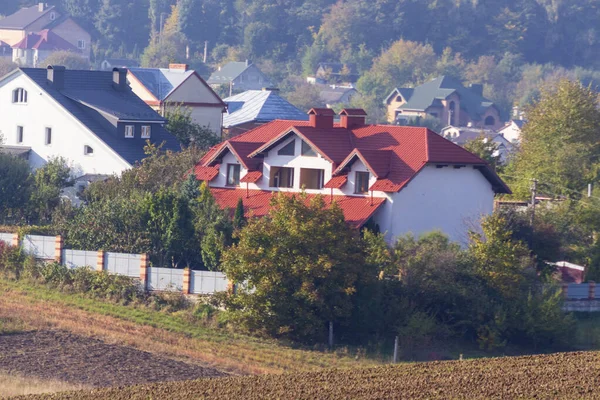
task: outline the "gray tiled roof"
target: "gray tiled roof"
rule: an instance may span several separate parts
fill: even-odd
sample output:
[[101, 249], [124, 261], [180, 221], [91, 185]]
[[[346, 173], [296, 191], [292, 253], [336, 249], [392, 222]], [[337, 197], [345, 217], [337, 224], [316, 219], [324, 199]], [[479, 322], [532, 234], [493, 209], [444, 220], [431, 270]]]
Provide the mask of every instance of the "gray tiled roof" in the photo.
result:
[[16, 29], [20, 30], [25, 28], [45, 14], [50, 11], [54, 9], [54, 7], [47, 7], [44, 11], [40, 12], [37, 5], [30, 7], [26, 8], [22, 8], [16, 12], [0, 20], [0, 29]]
[[191, 75], [195, 73], [193, 70], [184, 71], [180, 70], [172, 71], [168, 69], [158, 68], [130, 68], [129, 71], [160, 101], [164, 100], [169, 94]]
[[269, 122], [276, 119], [291, 120], [308, 120], [308, 115], [291, 104], [273, 91], [265, 90], [250, 90], [222, 100], [228, 105], [228, 113], [223, 115], [223, 126], [226, 128], [239, 125], [248, 122]]
[[132, 165], [146, 157], [144, 150], [146, 140], [139, 137], [132, 139], [126, 139], [118, 135], [114, 124], [115, 120], [122, 119], [144, 121], [152, 121], [151, 142], [157, 144], [165, 142], [163, 149], [180, 150], [178, 140], [161, 126], [163, 119], [132, 92], [129, 87], [122, 91], [115, 89], [112, 83], [112, 71], [65, 70], [64, 89], [57, 89], [47, 82], [47, 70], [36, 68], [21, 68], [20, 70], [35, 82], [70, 113], [123, 158]]
[[207, 82], [210, 84], [222, 84], [228, 83], [232, 81], [248, 68], [252, 64], [248, 64], [245, 62], [229, 62], [220, 68], [220, 70], [213, 72]]

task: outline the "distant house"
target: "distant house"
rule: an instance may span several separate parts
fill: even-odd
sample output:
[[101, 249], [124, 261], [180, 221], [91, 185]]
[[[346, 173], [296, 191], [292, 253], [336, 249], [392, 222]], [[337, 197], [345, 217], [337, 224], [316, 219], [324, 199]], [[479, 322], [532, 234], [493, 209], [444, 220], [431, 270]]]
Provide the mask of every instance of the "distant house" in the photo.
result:
[[480, 221], [481, 216], [492, 213], [495, 193], [511, 193], [509, 189], [485, 161], [450, 142], [427, 128], [365, 124], [366, 113], [359, 109], [344, 109], [339, 113], [340, 123], [334, 123], [335, 112], [330, 109], [310, 109], [308, 121], [275, 120], [225, 141], [209, 150], [193, 170], [197, 180], [208, 182], [216, 202], [223, 208], [233, 209], [241, 198], [246, 215], [260, 217], [268, 214], [273, 193], [282, 192], [290, 195], [304, 191], [309, 199], [321, 195], [326, 204], [335, 203], [343, 213], [347, 223], [357, 228], [369, 223], [378, 226], [388, 242], [392, 243], [400, 236], [410, 232], [417, 236], [433, 230], [443, 230], [452, 240], [465, 242], [468, 231]]
[[101, 62], [100, 67], [101, 70], [111, 70], [114, 68], [136, 68], [140, 66], [137, 60], [128, 59], [108, 58]]
[[520, 141], [522, 129], [526, 121], [521, 119], [513, 119], [507, 123], [496, 132], [501, 134], [509, 141], [513, 143], [519, 143]]
[[[5, 18], [0, 20], [0, 41], [12, 46], [13, 59], [22, 66], [35, 66], [52, 52], [58, 50], [70, 50], [76, 52], [88, 60], [90, 55], [91, 35], [82, 28], [67, 14], [63, 15], [53, 6], [49, 6], [43, 2], [37, 5], [21, 9]], [[59, 37], [70, 44], [70, 47], [55, 37]], [[34, 56], [37, 50], [37, 58]], [[30, 55], [26, 54], [28, 50]]]
[[219, 67], [217, 71], [213, 72], [207, 82], [210, 86], [217, 87], [223, 85], [229, 86], [230, 95], [248, 90], [257, 90], [274, 86], [273, 82], [254, 64], [247, 60], [244, 62], [231, 62]]
[[483, 136], [485, 140], [497, 144], [497, 150], [494, 155], [499, 157], [500, 162], [506, 162], [514, 150], [514, 145], [501, 134], [497, 133], [492, 130], [488, 130], [479, 128], [447, 126], [440, 131], [440, 135], [458, 145], [462, 147], [469, 142]]
[[276, 90], [251, 90], [223, 99], [227, 106], [227, 112], [223, 117], [224, 137], [233, 137], [257, 127], [258, 126], [277, 119], [282, 120], [308, 120], [308, 115], [291, 104], [280, 96]]
[[459, 81], [447, 76], [440, 76], [422, 85], [412, 88], [395, 88], [384, 101], [388, 111], [388, 122], [397, 123], [417, 117], [423, 118], [429, 116], [439, 119], [444, 124], [461, 127], [470, 125], [477, 128], [498, 129], [502, 124], [497, 107], [490, 101], [482, 96], [483, 86], [473, 84], [468, 88], [464, 87]]
[[355, 97], [359, 95], [359, 93], [356, 89], [352, 87], [331, 85], [326, 85], [328, 86], [323, 87], [319, 94], [321, 100], [328, 108], [332, 108], [334, 105], [343, 104], [349, 104], [351, 100]]
[[0, 58], [13, 60], [12, 59], [12, 46], [5, 42], [0, 40]]
[[190, 110], [193, 121], [213, 131], [216, 135], [220, 136], [222, 127], [222, 115], [226, 109], [225, 103], [221, 99], [201, 77], [196, 71], [188, 69], [187, 64], [170, 64], [168, 68], [130, 68], [128, 74], [129, 84], [134, 92], [147, 104], [162, 115], [171, 107], [181, 106]]
[[101, 71], [68, 70], [59, 66], [49, 66], [48, 69], [18, 68], [0, 79], [0, 129], [6, 145], [12, 153], [18, 153], [27, 158], [32, 168], [42, 167], [51, 157], [62, 156], [69, 160], [76, 174], [119, 174], [147, 156], [144, 150], [147, 141], [156, 144], [164, 143], [164, 149], [180, 150], [178, 140], [163, 128], [165, 120], [135, 95], [126, 83], [127, 70]]
[[343, 82], [356, 82], [360, 76], [355, 64], [346, 64], [334, 62], [323, 62], [319, 63], [315, 72], [315, 77], [317, 82], [322, 81], [329, 83], [336, 82], [340, 83]]

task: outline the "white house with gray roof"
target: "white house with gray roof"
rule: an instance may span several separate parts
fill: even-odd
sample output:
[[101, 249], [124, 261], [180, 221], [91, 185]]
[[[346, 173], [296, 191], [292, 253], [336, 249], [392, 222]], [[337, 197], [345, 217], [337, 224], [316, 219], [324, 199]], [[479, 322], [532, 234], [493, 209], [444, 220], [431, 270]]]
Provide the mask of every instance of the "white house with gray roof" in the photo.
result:
[[144, 150], [148, 140], [155, 145], [163, 144], [163, 149], [180, 150], [178, 140], [163, 128], [165, 120], [135, 95], [126, 83], [127, 70], [99, 71], [68, 70], [59, 66], [49, 66], [48, 69], [18, 68], [0, 79], [0, 132], [9, 151], [27, 158], [32, 168], [43, 166], [51, 157], [61, 156], [69, 161], [76, 176], [87, 174], [119, 174], [147, 156]]
[[133, 92], [154, 110], [164, 115], [168, 108], [180, 106], [189, 110], [192, 120], [198, 124], [211, 130], [220, 138], [222, 126], [222, 115], [226, 109], [224, 102], [200, 76], [196, 71], [188, 69], [188, 64], [170, 64], [168, 68], [130, 68], [128, 74], [128, 81]]
[[244, 62], [231, 62], [219, 67], [217, 71], [213, 72], [207, 82], [211, 86], [216, 87], [224, 85], [228, 87], [230, 95], [248, 90], [259, 90], [263, 88], [268, 88], [274, 86], [272, 81], [254, 64], [247, 60]]

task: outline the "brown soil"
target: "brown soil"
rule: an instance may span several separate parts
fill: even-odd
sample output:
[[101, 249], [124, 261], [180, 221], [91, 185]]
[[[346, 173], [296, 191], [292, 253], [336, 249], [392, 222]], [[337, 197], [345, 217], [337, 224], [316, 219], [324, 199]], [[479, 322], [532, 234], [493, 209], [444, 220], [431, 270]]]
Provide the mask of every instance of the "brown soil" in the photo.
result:
[[8, 373], [72, 383], [79, 383], [95, 387], [106, 387], [168, 381], [178, 381], [206, 377], [215, 377], [227, 375], [215, 369], [175, 360], [162, 356], [124, 346], [106, 343], [97, 339], [87, 338], [67, 332], [66, 331], [36, 331], [7, 335], [0, 335], [0, 370]]

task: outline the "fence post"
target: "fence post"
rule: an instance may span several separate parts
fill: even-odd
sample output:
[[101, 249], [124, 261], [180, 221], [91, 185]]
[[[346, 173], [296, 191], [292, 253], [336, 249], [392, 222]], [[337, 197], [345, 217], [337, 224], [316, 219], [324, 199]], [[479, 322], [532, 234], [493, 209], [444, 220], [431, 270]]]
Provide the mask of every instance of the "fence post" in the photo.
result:
[[595, 291], [596, 283], [593, 281], [589, 281], [589, 288], [588, 295], [588, 299], [591, 300], [595, 299]]
[[140, 271], [140, 279], [144, 290], [147, 290], [147, 279], [148, 265], [149, 263], [147, 254], [142, 254], [141, 256]]
[[399, 338], [397, 335], [395, 338], [394, 344], [393, 361], [394, 364], [397, 363], [398, 353]]
[[562, 292], [563, 298], [568, 299], [568, 284], [564, 283], [563, 283], [561, 287], [562, 287]]
[[183, 271], [183, 289], [182, 287], [183, 294], [190, 294], [191, 282], [191, 269], [186, 267]]
[[19, 235], [20, 234], [17, 233], [13, 234], [12, 242], [12, 246], [15, 247], [19, 247]]
[[101, 250], [97, 252], [97, 258], [96, 271], [100, 272], [104, 270], [105, 256], [105, 252]]
[[56, 263], [62, 263], [62, 250], [63, 242], [62, 237], [59, 235], [55, 237], [55, 256], [54, 258]]

